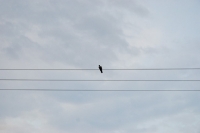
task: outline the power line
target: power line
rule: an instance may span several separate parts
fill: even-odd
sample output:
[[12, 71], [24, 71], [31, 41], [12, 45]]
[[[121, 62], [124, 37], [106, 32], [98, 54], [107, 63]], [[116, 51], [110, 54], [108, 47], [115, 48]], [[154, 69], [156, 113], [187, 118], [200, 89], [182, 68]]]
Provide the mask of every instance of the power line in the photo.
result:
[[[74, 71], [85, 70], [83, 71], [88, 70], [100, 70], [98, 69], [0, 69], [0, 71], [6, 70], [6, 71], [10, 70], [15, 71], [47, 71], [51, 70], [52, 72], [52, 70], [55, 71], [70, 71], [70, 70]], [[142, 68], [140, 69], [102, 69], [105, 70], [199, 70], [200, 68]]]
[[85, 81], [92, 82], [94, 81], [95, 82], [103, 81], [108, 82], [124, 81], [135, 82], [141, 82], [139, 81], [143, 82], [141, 81], [150, 82], [199, 82], [200, 80], [75, 80], [61, 79], [0, 79], [0, 81], [63, 81], [74, 82], [74, 81], [78, 82], [80, 81], [80, 82], [84, 81], [85, 83]]
[[1, 70], [11, 70], [18, 71], [19, 70], [19, 71], [23, 70], [21, 71], [26, 70], [34, 70], [38, 71], [39, 70], [39, 71], [43, 70], [41, 71], [46, 70], [48, 71], [49, 70], [61, 71], [74, 70], [98, 70], [100, 69], [0, 69]]
[[119, 91], [119, 92], [130, 91], [156, 91], [160, 92], [163, 91], [161, 92], [172, 91], [170, 92], [175, 91], [173, 92], [178, 91], [200, 91], [200, 90], [79, 90], [65, 89], [0, 89], [0, 91], [94, 91], [92, 92], [97, 91], [116, 91], [114, 92]]

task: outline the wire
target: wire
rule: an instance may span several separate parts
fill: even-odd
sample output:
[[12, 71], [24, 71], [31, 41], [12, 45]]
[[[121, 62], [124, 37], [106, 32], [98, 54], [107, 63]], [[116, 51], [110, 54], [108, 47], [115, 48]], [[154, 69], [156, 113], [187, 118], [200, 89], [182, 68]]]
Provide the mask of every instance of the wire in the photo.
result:
[[38, 71], [43, 70], [54, 70], [59, 71], [57, 70], [61, 71], [72, 70], [100, 70], [98, 69], [0, 69], [1, 70], [15, 70], [13, 71], [18, 70], [37, 70], [35, 71], [40, 70]]
[[105, 81], [114, 82], [118, 81], [116, 82], [121, 81], [128, 81], [132, 82], [130, 81], [135, 82], [141, 81], [152, 82], [159, 82], [157, 81], [162, 82], [199, 82], [200, 80], [74, 80], [60, 79], [0, 79], [0, 81], [71, 81], [69, 82], [78, 81], [91, 81], [89, 82], [94, 81], [96, 82], [101, 81]]
[[79, 90], [65, 89], [0, 89], [0, 91], [121, 91], [119, 92], [126, 91], [200, 91], [200, 90]]
[[[200, 69], [200, 68], [143, 68], [145, 69], [141, 68], [143, 69], [102, 69], [105, 70], [196, 70]], [[31, 70], [38, 71], [46, 71], [47, 70], [47, 71], [51, 70], [60, 71], [65, 71], [74, 70], [72, 71], [81, 70], [98, 70], [100, 69], [0, 69], [2, 72], [2, 70], [6, 70], [7, 72], [7, 70], [20, 71], [25, 71], [23, 70], [27, 71]]]

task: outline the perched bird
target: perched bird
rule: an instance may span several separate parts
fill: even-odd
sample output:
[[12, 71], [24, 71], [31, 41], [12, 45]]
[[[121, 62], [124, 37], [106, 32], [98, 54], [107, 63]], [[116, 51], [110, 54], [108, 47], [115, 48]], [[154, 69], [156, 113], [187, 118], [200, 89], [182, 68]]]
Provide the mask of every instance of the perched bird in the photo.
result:
[[99, 65], [99, 69], [101, 72], [102, 73], [103, 73], [102, 66]]

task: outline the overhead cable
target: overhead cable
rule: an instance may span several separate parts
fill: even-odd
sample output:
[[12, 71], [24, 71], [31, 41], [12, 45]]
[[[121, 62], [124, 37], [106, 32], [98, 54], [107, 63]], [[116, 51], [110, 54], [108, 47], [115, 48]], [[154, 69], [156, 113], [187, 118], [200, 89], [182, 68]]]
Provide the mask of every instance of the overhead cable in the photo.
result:
[[119, 80], [121, 79], [115, 80], [89, 80], [91, 79], [87, 80], [79, 80], [63, 79], [0, 79], [0, 81], [67, 81], [72, 82], [77, 81], [79, 82], [86, 81], [93, 82], [91, 81], [98, 82], [103, 81], [108, 82], [106, 81], [111, 82], [122, 81], [137, 82], [141, 81], [150, 82], [159, 82], [157, 81], [162, 82], [199, 82], [200, 80], [194, 80], [196, 79], [192, 80]]
[[126, 90], [104, 90], [106, 89], [102, 90], [84, 90], [78, 89], [80, 90], [68, 89], [0, 89], [0, 91], [120, 91], [118, 92], [125, 91], [159, 91], [157, 92], [161, 91], [159, 92], [163, 91], [161, 92], [165, 91], [163, 92], [168, 91], [200, 91], [200, 90], [187, 90], [189, 89], [185, 90], [178, 90], [180, 89], [172, 90], [168, 90], [170, 89], [166, 90], [165, 89], [161, 90], [147, 90], [149, 89], [143, 90], [138, 90], [140, 89], [136, 90], [130, 90], [132, 89]]
[[[4, 71], [2, 70], [9, 71], [9, 70], [16, 71], [72, 71], [70, 70], [74, 71], [78, 71], [81, 70], [85, 71], [90, 70], [94, 70], [96, 71], [100, 69], [0, 69], [0, 71]], [[137, 68], [139, 69], [135, 68], [137, 69], [102, 69], [105, 70], [112, 70], [110, 71], [115, 70], [121, 71], [122, 70], [128, 70], [126, 71], [130, 70], [134, 70], [132, 71], [137, 70], [200, 70], [200, 68]]]

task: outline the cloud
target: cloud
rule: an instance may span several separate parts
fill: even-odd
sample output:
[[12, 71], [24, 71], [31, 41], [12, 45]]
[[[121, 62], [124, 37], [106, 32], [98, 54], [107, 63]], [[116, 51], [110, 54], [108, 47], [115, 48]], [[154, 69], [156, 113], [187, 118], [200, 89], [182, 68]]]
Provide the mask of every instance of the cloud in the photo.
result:
[[[10, 22], [11, 27], [15, 28], [18, 33], [13, 34], [12, 42], [7, 44], [7, 53], [10, 53], [12, 57], [17, 57], [21, 53], [16, 53], [17, 49], [14, 47], [20, 48], [32, 43], [31, 48], [28, 48], [33, 50], [35, 49], [35, 53], [44, 53], [40, 56], [45, 60], [53, 60], [51, 61], [59, 60], [63, 62], [65, 60], [70, 65], [74, 64], [80, 66], [84, 64], [85, 60], [91, 60], [87, 64], [89, 66], [99, 64], [97, 61], [103, 64], [110, 62], [117, 61], [117, 51], [124, 52], [128, 50], [128, 44], [123, 35], [122, 31], [121, 26], [124, 22], [111, 10], [104, 10], [104, 7], [108, 9], [111, 7], [118, 8], [119, 7], [124, 10], [128, 10], [118, 1], [118, 2], [111, 3], [107, 1], [99, 1], [93, 2], [87, 1], [83, 2], [77, 1], [72, 2], [70, 1], [55, 2], [51, 1], [32, 2], [28, 1], [25, 4], [22, 0], [17, 2], [13, 1], [10, 3], [6, 1], [3, 5], [11, 8], [4, 8], [6, 14], [2, 14], [2, 18], [5, 22], [4, 27]], [[39, 51], [33, 47], [39, 45], [41, 50]], [[134, 8], [137, 6], [135, 2], [131, 2]], [[32, 53], [32, 56], [38, 58], [36, 54]], [[23, 46], [16, 46], [16, 43]], [[14, 8], [18, 11], [13, 12]], [[109, 59], [110, 61], [104, 60]]]
[[[175, 41], [172, 33], [175, 29], [170, 29], [170, 22], [174, 20], [174, 15], [172, 18], [165, 14], [160, 15], [159, 12], [167, 12], [161, 2], [156, 2], [160, 8], [151, 3], [134, 0], [115, 1], [101, 0], [96, 0], [92, 1], [88, 0], [81, 1], [77, 0], [72, 1], [68, 0], [55, 1], [51, 0], [45, 0], [27, 1], [19, 0], [17, 1], [12, 0], [8, 1], [3, 1], [0, 6], [0, 39], [2, 43], [0, 46], [0, 68], [97, 68], [99, 64], [106, 68], [143, 68], [176, 67], [198, 67], [198, 40], [189, 41], [181, 36]], [[104, 132], [119, 133], [134, 132], [138, 133], [155, 132], [184, 132], [188, 131], [199, 132], [199, 109], [198, 104], [199, 98], [198, 93], [194, 92], [77, 92], [46, 92], [2, 91], [0, 94], [0, 132], [49, 132], [71, 132]], [[102, 74], [98, 71], [0, 71], [0, 78], [70, 79], [182, 79], [199, 79], [198, 71], [106, 71]], [[148, 90], [173, 89], [199, 89], [199, 83], [173, 82], [60, 82], [0, 82], [1, 88], [14, 89], [81, 89], [85, 90], [124, 89]], [[175, 13], [177, 8], [170, 11]], [[185, 18], [190, 18], [186, 14]], [[167, 2], [168, 6], [172, 3]], [[191, 126], [187, 126], [189, 122]], [[187, 33], [189, 35], [191, 31]]]

